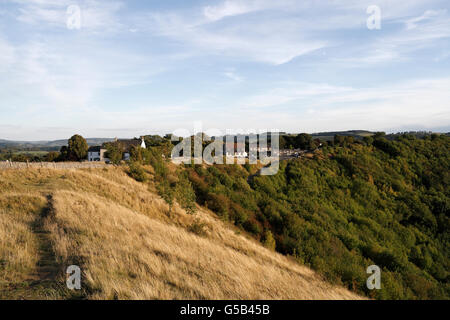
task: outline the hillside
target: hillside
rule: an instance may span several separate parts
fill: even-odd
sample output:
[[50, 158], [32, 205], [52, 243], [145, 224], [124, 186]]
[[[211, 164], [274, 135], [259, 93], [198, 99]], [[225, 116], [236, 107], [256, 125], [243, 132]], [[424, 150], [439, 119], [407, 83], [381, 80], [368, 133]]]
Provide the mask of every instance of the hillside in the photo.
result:
[[[356, 299], [360, 297], [345, 289], [329, 284], [321, 279], [316, 273], [292, 260], [262, 246], [228, 223], [223, 222], [207, 209], [198, 208], [196, 214], [189, 215], [176, 204], [169, 213], [169, 207], [156, 193], [155, 185], [151, 181], [145, 184], [137, 182], [128, 176], [125, 169], [112, 167], [103, 169], [82, 169], [74, 170], [36, 169], [0, 170], [0, 299], [69, 299], [73, 298], [90, 299]], [[79, 265], [83, 271], [82, 288], [80, 292], [68, 291], [65, 287], [65, 268], [71, 264]], [[146, 174], [151, 177], [154, 169], [145, 166]]]
[[374, 135], [374, 133], [369, 131], [363, 130], [347, 130], [349, 131], [328, 132], [323, 132], [315, 133], [311, 134], [312, 137], [316, 139], [316, 138], [329, 141], [333, 140], [336, 135], [343, 136], [348, 136], [353, 137], [356, 139], [361, 139], [365, 137]]
[[[16, 141], [0, 139], [0, 148], [20, 150], [23, 151], [55, 151], [59, 150], [62, 146], [66, 146], [68, 142], [67, 143], [67, 139], [63, 140], [45, 141]], [[89, 146], [93, 146], [100, 145], [105, 142], [109, 142], [115, 140], [111, 138], [86, 138], [87, 142]]]
[[[193, 166], [186, 169], [196, 194], [197, 202], [211, 209], [224, 219], [245, 230], [264, 243], [312, 268], [334, 283], [346, 286], [353, 291], [380, 299], [449, 299], [450, 239], [450, 138], [445, 135], [427, 135], [421, 138], [408, 134], [392, 138], [378, 134], [360, 141], [348, 136], [340, 136], [329, 142], [325, 142], [323, 148], [298, 159], [280, 161], [280, 171], [274, 176], [257, 176], [255, 167], [247, 165], [243, 167], [226, 165], [209, 167]], [[369, 291], [365, 284], [366, 268], [374, 264], [382, 268], [382, 290]]]

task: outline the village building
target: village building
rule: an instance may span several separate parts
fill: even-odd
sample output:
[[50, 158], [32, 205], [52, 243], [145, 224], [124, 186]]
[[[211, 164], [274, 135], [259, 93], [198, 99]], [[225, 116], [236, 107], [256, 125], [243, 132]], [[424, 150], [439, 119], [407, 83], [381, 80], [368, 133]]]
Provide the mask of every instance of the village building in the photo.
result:
[[141, 140], [137, 139], [117, 139], [114, 141], [118, 142], [123, 149], [124, 151], [123, 156], [123, 160], [128, 161], [130, 160], [130, 154], [132, 147], [140, 147], [145, 149], [146, 145], [143, 137], [141, 137]]
[[245, 143], [237, 143], [231, 142], [233, 143], [225, 143], [224, 146], [224, 153], [226, 157], [244, 158], [248, 158], [248, 154], [245, 149], [246, 149]]
[[88, 156], [87, 158], [89, 162], [100, 161], [104, 162], [106, 158], [105, 157], [105, 153], [107, 152], [106, 148], [104, 148], [101, 146], [93, 146], [88, 149]]
[[[123, 151], [123, 160], [128, 161], [130, 160], [130, 154], [132, 147], [137, 147], [146, 148], [144, 137], [141, 137], [141, 139], [115, 139], [113, 143], [117, 143]], [[95, 161], [105, 162], [109, 162], [109, 160], [106, 156], [107, 151], [107, 147], [106, 147], [108, 143], [105, 143], [101, 146], [93, 146], [88, 149], [88, 161], [92, 162]]]

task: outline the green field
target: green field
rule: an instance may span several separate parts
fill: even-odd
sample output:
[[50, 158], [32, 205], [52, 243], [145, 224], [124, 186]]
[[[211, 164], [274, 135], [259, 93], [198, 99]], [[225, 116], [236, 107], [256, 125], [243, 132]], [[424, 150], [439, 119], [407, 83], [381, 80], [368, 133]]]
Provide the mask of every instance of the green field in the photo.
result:
[[18, 152], [13, 152], [13, 155], [22, 155], [39, 156], [44, 156], [49, 153], [46, 151], [16, 151]]

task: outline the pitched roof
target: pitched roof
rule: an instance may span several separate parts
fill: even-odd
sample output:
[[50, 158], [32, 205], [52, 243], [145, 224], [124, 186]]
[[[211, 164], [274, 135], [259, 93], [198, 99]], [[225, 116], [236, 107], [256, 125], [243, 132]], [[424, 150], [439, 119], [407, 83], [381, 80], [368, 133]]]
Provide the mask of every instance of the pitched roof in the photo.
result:
[[129, 149], [133, 146], [140, 146], [141, 144], [141, 140], [137, 139], [118, 139], [120, 140], [116, 140], [126, 148], [124, 149]]
[[104, 144], [104, 147], [111, 143], [112, 144], [117, 143], [123, 152], [130, 152], [130, 151], [133, 146], [138, 147], [140, 147], [142, 142], [142, 140], [140, 139], [116, 139], [115, 141], [109, 142]]
[[88, 152], [101, 152], [99, 151], [103, 148], [100, 146], [91, 146], [90, 148], [89, 146]]

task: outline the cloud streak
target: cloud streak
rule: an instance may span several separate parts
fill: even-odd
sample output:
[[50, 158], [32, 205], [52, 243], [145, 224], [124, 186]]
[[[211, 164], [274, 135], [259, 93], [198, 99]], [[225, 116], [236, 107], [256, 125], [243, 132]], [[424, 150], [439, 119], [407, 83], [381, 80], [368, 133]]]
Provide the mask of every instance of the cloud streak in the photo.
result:
[[91, 31], [101, 31], [102, 33], [116, 31], [122, 27], [119, 22], [118, 13], [124, 6], [123, 2], [115, 1], [81, 0], [77, 2], [66, 0], [57, 1], [53, 0], [34, 0], [30, 1], [16, 0], [11, 1], [20, 4], [16, 18], [19, 22], [29, 24], [39, 28], [67, 28], [67, 21], [68, 17], [67, 8], [71, 5], [76, 5], [80, 7], [81, 13], [82, 28]]
[[[101, 129], [116, 129], [123, 128], [123, 132], [172, 129], [202, 120], [210, 127], [244, 127], [249, 120], [264, 128], [272, 126], [295, 131], [314, 131], [359, 128], [375, 129], [402, 128], [409, 126], [444, 127], [450, 122], [448, 89], [450, 18], [448, 2], [443, 0], [377, 1], [382, 13], [382, 29], [373, 31], [366, 28], [367, 8], [374, 1], [340, 0], [279, 0], [218, 0], [193, 4], [188, 7], [169, 2], [156, 5], [152, 2], [84, 0], [76, 1], [82, 11], [82, 29], [67, 30], [67, 7], [75, 2], [68, 0], [4, 0], [5, 6], [0, 12], [0, 124], [36, 126], [36, 133], [43, 136], [54, 128], [83, 128], [88, 135], [103, 135]], [[5, 128], [0, 135], [15, 136]], [[46, 128], [41, 132], [36, 123]]]

